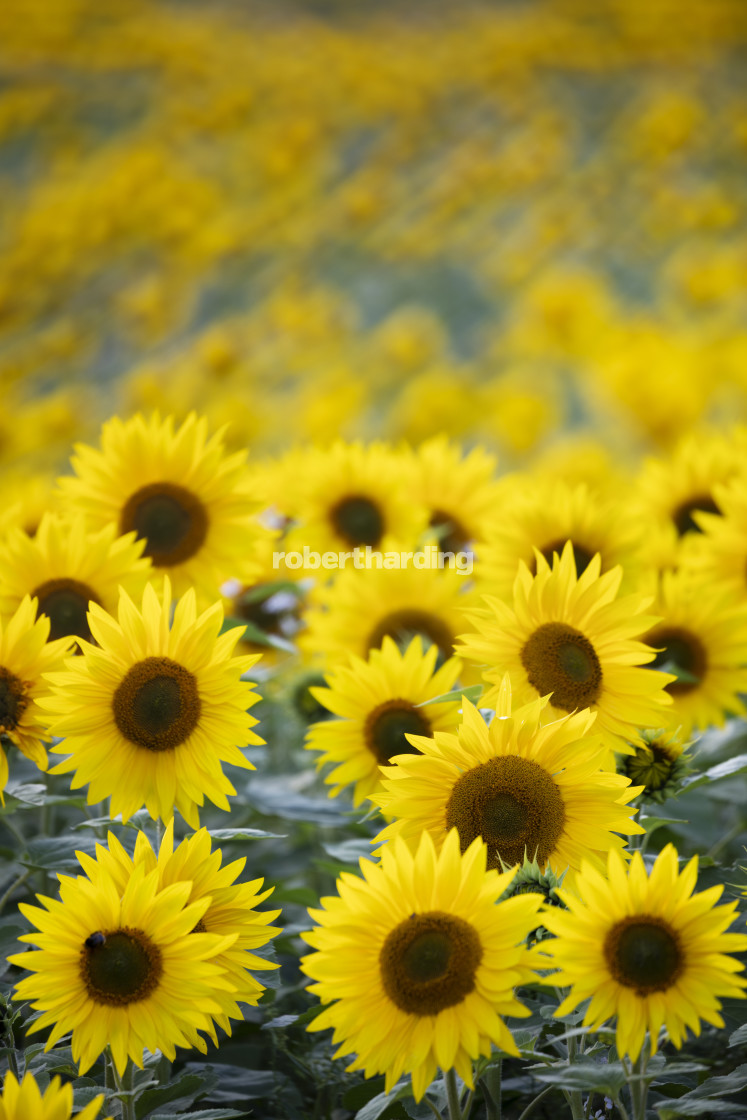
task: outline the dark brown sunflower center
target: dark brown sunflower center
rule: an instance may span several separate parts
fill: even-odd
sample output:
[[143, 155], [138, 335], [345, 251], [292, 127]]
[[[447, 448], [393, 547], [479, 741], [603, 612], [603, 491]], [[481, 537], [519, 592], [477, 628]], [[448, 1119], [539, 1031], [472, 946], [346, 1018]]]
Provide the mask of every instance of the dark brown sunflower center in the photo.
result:
[[686, 694], [697, 688], [706, 673], [708, 665], [706, 650], [701, 641], [692, 633], [685, 628], [660, 626], [648, 634], [645, 640], [647, 644], [659, 650], [651, 664], [651, 668], [668, 668], [675, 673], [683, 675], [665, 686], [667, 691], [674, 696]]
[[31, 594], [38, 599], [37, 616], [46, 615], [50, 621], [49, 641], [68, 636], [76, 636], [91, 642], [92, 636], [88, 625], [87, 614], [90, 601], [99, 603], [99, 599], [90, 587], [83, 583], [73, 579], [62, 578], [48, 581], [39, 586]]
[[433, 733], [429, 721], [423, 713], [408, 701], [401, 699], [392, 699], [376, 707], [367, 717], [364, 730], [366, 745], [376, 757], [380, 764], [386, 764], [394, 756], [401, 754], [421, 754], [419, 750], [407, 741], [404, 735], [409, 734], [432, 737]]
[[88, 938], [81, 951], [80, 958], [80, 974], [89, 996], [94, 1002], [111, 1006], [121, 1006], [144, 1000], [157, 988], [162, 972], [162, 961], [160, 949], [142, 930], [128, 927], [124, 927], [111, 931], [105, 931], [96, 938]]
[[521, 660], [531, 684], [541, 696], [552, 694], [552, 705], [569, 712], [589, 706], [598, 700], [602, 683], [602, 672], [600, 663], [592, 643], [578, 630], [563, 623], [553, 622], [540, 625], [529, 638], [521, 650]]
[[476, 971], [482, 958], [482, 947], [478, 934], [470, 924], [457, 916], [439, 911], [411, 915], [392, 930], [383, 944], [379, 959], [380, 972], [385, 993], [400, 1010], [418, 1015], [434, 1015], [444, 1009], [458, 1004], [474, 989]]
[[23, 681], [4, 667], [0, 667], [0, 731], [11, 731], [16, 728], [29, 702]]
[[701, 494], [686, 500], [676, 507], [672, 514], [672, 519], [680, 536], [693, 532], [700, 533], [702, 530], [692, 515], [696, 512], [705, 512], [719, 515], [721, 511], [710, 494]]
[[675, 931], [664, 921], [654, 916], [638, 915], [622, 919], [609, 930], [604, 943], [604, 954], [611, 974], [618, 983], [635, 990], [637, 995], [644, 996], [656, 991], [665, 991], [673, 985], [682, 971], [684, 960], [680, 941]]
[[383, 535], [384, 529], [384, 518], [379, 508], [371, 498], [365, 496], [351, 495], [340, 500], [330, 511], [330, 519], [337, 533], [352, 546], [378, 545]]
[[465, 772], [455, 783], [446, 805], [445, 818], [446, 829], [457, 828], [463, 852], [479, 835], [488, 846], [488, 868], [499, 867], [501, 860], [507, 867], [523, 862], [525, 853], [542, 865], [546, 863], [563, 833], [566, 816], [562, 795], [549, 773], [536, 762], [512, 754], [491, 759]]
[[371, 632], [366, 645], [366, 650], [379, 648], [385, 636], [389, 636], [402, 648], [406, 648], [415, 636], [420, 635], [427, 647], [432, 644], [437, 646], [443, 660], [451, 658], [453, 650], [453, 635], [446, 624], [437, 616], [427, 611], [414, 608], [408, 608], [392, 612], [383, 618]]
[[121, 512], [120, 529], [121, 534], [134, 531], [137, 537], [146, 541], [144, 555], [149, 556], [154, 566], [168, 567], [181, 563], [197, 553], [206, 539], [208, 528], [207, 511], [198, 497], [184, 487], [169, 482], [158, 482], [143, 487], [130, 496]]
[[181, 665], [167, 658], [150, 657], [133, 665], [113, 694], [113, 713], [118, 729], [130, 742], [153, 751], [161, 751], [175, 748], [185, 741], [197, 725], [200, 716], [201, 706], [195, 677]]
[[437, 509], [432, 512], [429, 524], [433, 527], [441, 527], [443, 531], [439, 538], [438, 548], [445, 553], [465, 551], [472, 537], [462, 523], [452, 513]]
[[203, 933], [208, 932], [207, 927], [202, 919], [200, 919], [193, 928], [191, 932], [194, 933]]
[[[571, 542], [577, 576], [583, 574], [595, 554], [578, 544]], [[552, 568], [554, 554], [562, 555], [566, 543], [565, 539], [558, 538], [539, 549], [541, 553]], [[531, 573], [536, 575], [536, 558], [534, 558], [530, 566]]]

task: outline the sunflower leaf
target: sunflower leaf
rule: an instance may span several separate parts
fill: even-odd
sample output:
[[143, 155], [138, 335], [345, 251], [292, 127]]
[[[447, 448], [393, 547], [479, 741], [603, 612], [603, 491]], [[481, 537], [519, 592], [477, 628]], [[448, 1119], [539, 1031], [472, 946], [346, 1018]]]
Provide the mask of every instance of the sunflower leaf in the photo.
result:
[[214, 1085], [218, 1084], [219, 1078], [214, 1072], [193, 1072], [183, 1074], [173, 1081], [165, 1085], [147, 1089], [139, 1096], [136, 1106], [136, 1112], [137, 1120], [143, 1120], [157, 1108], [177, 1100], [185, 1102], [185, 1106], [191, 1104], [201, 1096], [205, 1095]]
[[614, 1097], [626, 1082], [626, 1072], [620, 1062], [604, 1063], [581, 1061], [571, 1065], [564, 1063], [548, 1067], [530, 1067], [536, 1079], [544, 1083], [556, 1085], [564, 1089], [573, 1090], [582, 1090], [587, 1089], [608, 1093]]
[[688, 1095], [669, 1101], [657, 1101], [654, 1106], [659, 1113], [661, 1120], [678, 1120], [678, 1118], [687, 1117], [704, 1116], [708, 1117], [720, 1114], [726, 1114], [730, 1117], [747, 1114], [747, 1107], [720, 1100], [707, 1098], [695, 1098]]
[[747, 752], [718, 763], [704, 771], [683, 780], [683, 789], [691, 790], [700, 785], [736, 775], [747, 770]]
[[433, 704], [459, 702], [464, 698], [468, 700], [472, 703], [476, 703], [483, 690], [483, 684], [476, 684], [460, 689], [455, 689], [445, 694], [441, 694], [415, 705], [416, 708], [425, 707]]
[[229, 828], [209, 829], [208, 832], [211, 837], [217, 840], [226, 841], [246, 839], [282, 839], [286, 838], [286, 834], [278, 834], [258, 829], [236, 827], [238, 828]]

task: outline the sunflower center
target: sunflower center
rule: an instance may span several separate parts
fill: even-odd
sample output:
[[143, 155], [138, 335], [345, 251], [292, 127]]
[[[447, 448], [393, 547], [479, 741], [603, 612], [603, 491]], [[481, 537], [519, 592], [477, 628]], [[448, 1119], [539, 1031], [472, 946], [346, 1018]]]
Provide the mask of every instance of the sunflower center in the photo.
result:
[[557, 786], [545, 769], [534, 761], [513, 755], [495, 757], [467, 771], [456, 781], [446, 805], [445, 828], [457, 827], [462, 852], [479, 836], [488, 846], [488, 868], [498, 868], [501, 862], [509, 867], [523, 862], [525, 853], [542, 865], [546, 863], [563, 834], [566, 816], [562, 796]]
[[330, 511], [330, 519], [337, 533], [352, 546], [377, 545], [380, 541], [384, 531], [384, 521], [381, 511], [373, 500], [365, 496], [351, 495], [340, 500]]
[[144, 1000], [157, 988], [162, 972], [162, 960], [159, 948], [142, 930], [126, 927], [111, 931], [104, 931], [103, 941], [92, 945], [84, 944], [80, 956], [80, 973], [90, 998], [97, 1003], [112, 1006], [120, 1006]]
[[421, 914], [412, 914], [389, 933], [381, 949], [379, 963], [383, 987], [387, 995], [400, 1010], [418, 1015], [434, 1015], [461, 1002], [474, 988], [476, 971], [482, 958], [482, 947], [478, 934], [470, 924], [457, 916], [440, 911], [429, 911]]
[[542, 697], [552, 693], [552, 703], [554, 707], [570, 711], [590, 706], [599, 698], [602, 682], [602, 670], [597, 654], [591, 642], [578, 630], [563, 623], [551, 622], [539, 626], [529, 638], [521, 650], [521, 659], [530, 683]]
[[50, 621], [49, 641], [69, 636], [76, 636], [91, 642], [92, 637], [87, 618], [90, 600], [99, 603], [99, 599], [89, 586], [74, 579], [61, 578], [47, 581], [33, 591], [32, 596], [38, 598], [37, 616], [46, 615]]
[[23, 681], [4, 667], [0, 667], [0, 731], [10, 731], [16, 728], [21, 717], [29, 702], [25, 689]]
[[665, 991], [676, 981], [683, 967], [683, 955], [679, 939], [675, 931], [664, 921], [654, 916], [638, 915], [622, 919], [609, 930], [604, 943], [604, 954], [613, 978], [622, 985], [634, 989], [640, 997], [656, 991]]
[[[577, 577], [583, 573], [592, 559], [594, 554], [578, 544], [571, 542]], [[551, 542], [539, 550], [547, 562], [552, 567], [554, 554], [561, 555], [567, 540], [560, 538]], [[532, 560], [531, 568], [532, 574], [536, 576], [536, 558]]]
[[672, 512], [672, 519], [680, 536], [693, 532], [700, 533], [703, 531], [693, 517], [693, 513], [700, 511], [719, 515], [721, 511], [710, 494], [700, 494], [683, 502]]
[[707, 654], [702, 642], [689, 630], [679, 627], [658, 627], [646, 637], [647, 644], [660, 650], [651, 664], [652, 669], [670, 667], [672, 671], [678, 674], [679, 679], [666, 685], [666, 689], [672, 696], [687, 694], [698, 687], [707, 670]]
[[206, 539], [208, 528], [208, 518], [204, 504], [191, 492], [178, 484], [159, 482], [143, 487], [130, 496], [122, 511], [120, 521], [120, 534], [135, 531], [138, 538], [146, 541], [144, 552], [155, 566], [172, 566], [183, 562], [197, 553]]
[[185, 741], [197, 725], [200, 716], [201, 706], [195, 677], [181, 665], [167, 658], [149, 657], [132, 666], [114, 693], [113, 710], [115, 721], [121, 734], [132, 743], [153, 751], [161, 751], [175, 748]]
[[440, 537], [438, 545], [441, 551], [458, 553], [466, 550], [469, 543], [472, 538], [468, 531], [463, 525], [453, 514], [436, 508], [432, 513], [429, 523], [431, 527], [441, 527], [444, 531]]
[[409, 702], [402, 699], [391, 699], [378, 706], [367, 717], [364, 729], [366, 745], [376, 757], [380, 764], [386, 764], [394, 756], [401, 754], [421, 754], [419, 750], [408, 742], [404, 735], [409, 734], [432, 737], [433, 733], [429, 721], [422, 712]]
[[453, 650], [453, 636], [446, 624], [437, 616], [427, 611], [409, 608], [392, 612], [384, 617], [371, 632], [367, 641], [367, 650], [379, 648], [385, 636], [390, 636], [402, 650], [407, 647], [413, 638], [418, 635], [423, 638], [426, 645], [437, 645], [443, 660], [451, 658]]

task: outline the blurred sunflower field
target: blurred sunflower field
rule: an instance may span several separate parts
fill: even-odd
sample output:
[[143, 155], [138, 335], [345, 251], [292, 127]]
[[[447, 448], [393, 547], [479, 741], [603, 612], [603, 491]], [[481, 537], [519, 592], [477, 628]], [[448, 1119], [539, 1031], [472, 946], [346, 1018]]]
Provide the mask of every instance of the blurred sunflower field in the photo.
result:
[[5, 0], [0, 7], [0, 560], [0, 1120], [542, 1120], [668, 1120], [747, 1116], [747, 67], [747, 5], [741, 0], [413, 0]]

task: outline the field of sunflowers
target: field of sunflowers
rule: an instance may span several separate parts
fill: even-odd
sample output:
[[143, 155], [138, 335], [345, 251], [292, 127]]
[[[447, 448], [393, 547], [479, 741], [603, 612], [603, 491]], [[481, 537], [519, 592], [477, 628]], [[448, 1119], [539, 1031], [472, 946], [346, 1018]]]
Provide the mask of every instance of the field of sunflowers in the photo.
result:
[[0, 4], [0, 694], [0, 1120], [667, 1120], [747, 1117], [747, 4], [734, 0], [7, 0]]

